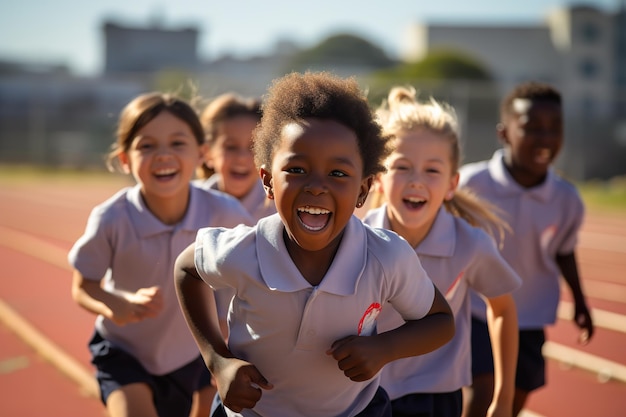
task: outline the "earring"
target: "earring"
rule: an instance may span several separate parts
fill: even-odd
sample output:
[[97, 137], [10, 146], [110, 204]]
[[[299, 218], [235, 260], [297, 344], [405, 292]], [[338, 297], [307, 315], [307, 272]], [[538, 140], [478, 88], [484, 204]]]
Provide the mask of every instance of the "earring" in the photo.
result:
[[364, 204], [360, 201], [359, 200], [356, 204], [356, 205], [357, 208], [361, 208], [363, 205]]
[[267, 195], [268, 199], [274, 199], [274, 196], [272, 188], [268, 187], [267, 188]]
[[454, 194], [452, 191], [449, 191], [446, 195], [446, 199], [450, 200], [451, 199], [453, 198]]

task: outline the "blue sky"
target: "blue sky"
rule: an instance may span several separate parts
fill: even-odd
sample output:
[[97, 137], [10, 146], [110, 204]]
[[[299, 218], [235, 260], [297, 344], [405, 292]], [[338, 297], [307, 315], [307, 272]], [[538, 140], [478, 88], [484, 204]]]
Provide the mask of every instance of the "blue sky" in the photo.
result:
[[415, 22], [437, 22], [501, 24], [539, 24], [552, 7], [571, 3], [593, 5], [604, 10], [616, 10], [621, 0], [581, 0], [577, 1], [555, 0], [400, 0], [377, 1], [357, 0], [316, 0], [309, 2], [286, 0], [203, 0], [175, 0], [170, 1], [140, 0], [22, 0], [16, 1], [0, 0], [0, 59], [24, 60], [40, 63], [63, 63], [69, 65], [77, 74], [90, 75], [97, 73], [102, 67], [103, 47], [102, 22], [107, 19], [130, 25], [144, 26], [157, 18], [167, 27], [197, 26], [201, 32], [199, 54], [206, 59], [213, 59], [225, 53], [243, 57], [268, 52], [280, 38], [289, 39], [304, 47], [313, 45], [331, 34], [346, 31], [362, 36], [384, 48], [392, 56], [396, 57], [402, 47], [402, 40], [409, 25]]

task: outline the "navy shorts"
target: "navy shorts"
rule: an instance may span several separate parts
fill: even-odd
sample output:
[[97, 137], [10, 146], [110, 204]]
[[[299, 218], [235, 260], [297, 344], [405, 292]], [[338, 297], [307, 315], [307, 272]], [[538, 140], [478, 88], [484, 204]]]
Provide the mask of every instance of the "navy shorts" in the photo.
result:
[[461, 389], [456, 391], [444, 393], [431, 393], [409, 394], [391, 401], [393, 417], [460, 417], [462, 412], [462, 404], [463, 402]]
[[[542, 353], [542, 348], [545, 342], [545, 333], [543, 329], [535, 330], [519, 330], [519, 348], [516, 375], [516, 387], [526, 392], [530, 392], [539, 388], [545, 385], [545, 359]], [[483, 374], [493, 374], [494, 370], [491, 344], [488, 329], [487, 323], [479, 319], [472, 317], [471, 345], [472, 353], [472, 375], [477, 376]]]
[[[375, 395], [366, 408], [354, 417], [392, 417], [392, 412], [390, 400], [387, 393], [383, 388], [379, 387], [376, 392]], [[220, 399], [219, 395], [217, 395], [212, 408], [214, 410], [210, 417], [226, 417], [226, 413]]]
[[494, 374], [494, 369], [491, 342], [487, 323], [472, 316], [471, 323], [471, 343], [472, 365], [472, 375], [476, 376], [484, 374]]
[[103, 338], [97, 331], [88, 344], [92, 355], [92, 363], [96, 368], [96, 376], [100, 389], [101, 401], [106, 405], [107, 398], [114, 391], [123, 386], [135, 383], [145, 383], [151, 388], [155, 407], [160, 417], [175, 417], [188, 415], [191, 409], [193, 392], [197, 390], [200, 374], [206, 367], [200, 356], [186, 365], [170, 373], [163, 375], [153, 375], [146, 370], [137, 359], [111, 342]]
[[516, 387], [526, 392], [530, 392], [539, 388], [545, 385], [545, 359], [542, 353], [542, 348], [545, 342], [545, 333], [542, 328], [537, 330], [521, 330], [519, 336], [519, 349], [516, 379]]

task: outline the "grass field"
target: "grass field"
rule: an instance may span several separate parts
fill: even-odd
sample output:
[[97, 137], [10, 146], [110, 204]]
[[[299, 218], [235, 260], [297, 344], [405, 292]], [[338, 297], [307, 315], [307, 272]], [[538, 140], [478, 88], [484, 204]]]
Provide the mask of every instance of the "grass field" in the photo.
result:
[[[61, 182], [66, 183], [74, 181], [79, 182], [91, 181], [95, 185], [99, 183], [119, 183], [121, 187], [132, 183], [132, 178], [121, 174], [108, 172], [102, 169], [98, 170], [81, 171], [55, 168], [46, 168], [27, 166], [0, 165], [0, 185], [17, 185], [21, 183], [50, 181], [51, 185]], [[595, 211], [623, 212], [626, 216], [626, 175], [605, 181], [590, 181], [576, 184], [588, 209]]]

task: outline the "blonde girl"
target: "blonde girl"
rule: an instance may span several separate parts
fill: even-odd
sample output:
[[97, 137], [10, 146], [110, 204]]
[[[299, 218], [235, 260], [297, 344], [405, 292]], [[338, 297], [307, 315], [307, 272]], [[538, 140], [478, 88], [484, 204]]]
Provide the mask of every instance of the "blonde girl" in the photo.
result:
[[[462, 387], [471, 384], [470, 323], [470, 288], [486, 297], [490, 313], [490, 328], [497, 371], [496, 388], [489, 414], [493, 416], [511, 416], [517, 346], [517, 322], [515, 305], [509, 293], [520, 285], [520, 279], [501, 257], [490, 233], [499, 233], [506, 227], [488, 206], [471, 194], [457, 190], [459, 164], [461, 157], [457, 119], [453, 108], [437, 101], [418, 102], [413, 88], [395, 87], [390, 92], [387, 100], [376, 112], [385, 134], [391, 136], [392, 151], [385, 161], [387, 171], [378, 175], [373, 187], [373, 206], [363, 219], [366, 224], [395, 231], [407, 240], [417, 253], [424, 268], [450, 305], [455, 318], [456, 332], [451, 342], [426, 355], [401, 359], [388, 364], [383, 368], [381, 383], [390, 396], [394, 415], [407, 416], [459, 417], [462, 412]], [[379, 322], [379, 331], [387, 331], [403, 323], [392, 308], [383, 308]]]

